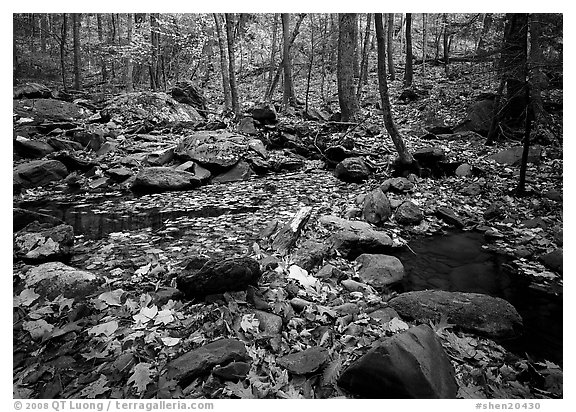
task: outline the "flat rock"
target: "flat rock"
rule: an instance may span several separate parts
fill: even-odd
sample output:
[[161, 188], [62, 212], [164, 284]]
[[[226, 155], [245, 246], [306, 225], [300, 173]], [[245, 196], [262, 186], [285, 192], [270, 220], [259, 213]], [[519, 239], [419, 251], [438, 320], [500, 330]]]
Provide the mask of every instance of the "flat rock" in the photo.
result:
[[175, 154], [175, 147], [170, 147], [172, 148], [168, 148], [154, 151], [150, 153], [146, 156], [146, 162], [151, 166], [162, 166], [166, 164], [171, 162], [174, 158]]
[[66, 166], [58, 160], [35, 160], [20, 165], [14, 168], [13, 177], [14, 181], [23, 187], [28, 188], [42, 186], [52, 181], [60, 180], [66, 177], [68, 173]]
[[280, 333], [282, 329], [282, 318], [278, 315], [260, 310], [256, 310], [254, 313], [256, 317], [260, 323], [260, 329], [261, 331], [271, 335], [275, 335]]
[[213, 375], [223, 380], [228, 381], [232, 381], [236, 382], [240, 380], [245, 378], [248, 374], [251, 368], [251, 364], [246, 362], [232, 362], [225, 366], [215, 367], [212, 372]]
[[72, 226], [65, 224], [54, 226], [47, 225], [43, 226], [37, 222], [29, 225], [15, 234], [14, 239], [15, 252], [16, 256], [26, 261], [33, 262], [43, 262], [51, 260], [64, 260], [70, 257], [74, 241], [74, 234]]
[[131, 170], [124, 167], [119, 167], [121, 168], [112, 168], [106, 171], [106, 172], [110, 177], [116, 181], [120, 182], [124, 181], [132, 176], [133, 176], [133, 172]]
[[386, 323], [393, 319], [394, 318], [399, 318], [399, 316], [397, 312], [393, 309], [389, 307], [387, 307], [383, 308], [377, 309], [367, 314], [370, 318], [378, 320], [382, 323]]
[[355, 261], [359, 267], [358, 272], [359, 277], [362, 282], [371, 286], [377, 289], [380, 289], [384, 287], [397, 282], [403, 279], [405, 274], [404, 267], [400, 260], [395, 257], [382, 254], [361, 254]]
[[343, 181], [353, 183], [359, 183], [369, 178], [370, 172], [368, 168], [363, 159], [356, 157], [351, 157], [345, 159], [338, 163], [334, 171], [335, 177]]
[[73, 122], [79, 120], [85, 116], [85, 109], [75, 104], [60, 100], [45, 98], [37, 98], [35, 99], [23, 99], [14, 101], [13, 108], [14, 113], [19, 116], [34, 119], [29, 125], [39, 125], [48, 122]]
[[217, 293], [223, 293], [229, 291], [245, 290], [249, 285], [255, 285], [260, 277], [261, 273], [259, 263], [253, 259], [246, 257], [244, 258], [230, 258], [222, 260], [214, 259], [208, 261], [198, 270], [185, 271], [177, 277], [177, 286], [188, 298], [204, 296]]
[[377, 226], [381, 226], [389, 219], [392, 214], [391, 204], [387, 196], [381, 189], [378, 188], [368, 193], [364, 200], [363, 211], [364, 219], [368, 222]]
[[133, 191], [154, 192], [184, 190], [191, 189], [200, 186], [200, 179], [193, 173], [183, 171], [179, 171], [169, 167], [147, 167], [140, 170], [136, 177], [131, 187]]
[[426, 325], [420, 325], [377, 343], [365, 354], [344, 370], [338, 381], [338, 385], [355, 395], [366, 398], [377, 399], [391, 398], [416, 399], [456, 398], [458, 387], [454, 377], [455, 373], [453, 367], [438, 338], [431, 328]]
[[448, 224], [452, 225], [458, 228], [464, 228], [465, 224], [464, 220], [459, 217], [458, 216], [453, 209], [446, 207], [439, 207], [434, 214]]
[[238, 181], [249, 180], [254, 173], [251, 168], [249, 164], [244, 160], [240, 160], [237, 164], [227, 171], [213, 178], [213, 181], [216, 182], [222, 183]]
[[451, 292], [436, 290], [427, 290], [402, 293], [388, 302], [403, 318], [424, 322], [432, 321], [438, 322], [442, 316], [446, 316], [448, 322], [456, 325], [464, 330], [497, 339], [503, 339], [516, 337], [521, 333], [523, 326], [522, 318], [511, 304], [503, 299], [482, 294], [475, 293]]
[[32, 82], [28, 82], [23, 84], [13, 87], [13, 99], [20, 99], [25, 98], [29, 99], [40, 98], [51, 98], [52, 94], [51, 90], [46, 86], [42, 84]]
[[287, 355], [277, 359], [276, 363], [290, 372], [291, 374], [304, 375], [318, 371], [329, 359], [329, 354], [326, 348], [316, 346], [303, 351]]
[[231, 362], [238, 361], [248, 361], [251, 359], [246, 350], [244, 343], [235, 339], [223, 339], [207, 344], [189, 352], [169, 362], [167, 366], [167, 378], [176, 380], [184, 384], [189, 383], [195, 378], [208, 373], [217, 365], [225, 365]]
[[424, 216], [422, 211], [417, 205], [410, 201], [405, 201], [398, 207], [395, 213], [395, 219], [399, 224], [404, 225], [417, 224], [423, 220]]
[[55, 149], [49, 144], [45, 142], [38, 140], [33, 140], [25, 138], [18, 136], [14, 141], [14, 151], [20, 156], [24, 158], [28, 158], [37, 159], [41, 158], [55, 151]]
[[[517, 146], [499, 152], [488, 157], [489, 159], [494, 160], [498, 163], [507, 165], [512, 166], [519, 166], [521, 162], [523, 150], [523, 146]], [[532, 163], [537, 164], [540, 162], [540, 158], [542, 151], [541, 147], [537, 146], [532, 146], [534, 147], [530, 147], [528, 157], [528, 163]]]
[[397, 177], [395, 178], [386, 179], [381, 185], [380, 188], [383, 192], [393, 191], [402, 193], [411, 191], [414, 187], [414, 183], [404, 177]]
[[48, 262], [32, 268], [25, 274], [24, 280], [27, 287], [34, 288], [35, 292], [49, 300], [52, 300], [61, 294], [66, 298], [83, 298], [97, 292], [101, 284], [104, 280], [92, 273], [74, 268], [66, 265], [60, 262]]

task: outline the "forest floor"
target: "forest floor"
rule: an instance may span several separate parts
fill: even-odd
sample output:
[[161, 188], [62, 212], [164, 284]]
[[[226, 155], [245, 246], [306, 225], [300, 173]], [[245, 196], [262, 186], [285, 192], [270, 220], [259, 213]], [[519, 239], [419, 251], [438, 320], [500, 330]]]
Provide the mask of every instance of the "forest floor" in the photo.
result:
[[[14, 196], [14, 204], [46, 212], [59, 210], [81, 233], [76, 235], [71, 266], [106, 277], [106, 291], [83, 302], [60, 298], [44, 301], [17, 281], [31, 266], [14, 261], [14, 394], [22, 398], [329, 398], [349, 396], [335, 384], [342, 369], [366, 352], [380, 336], [390, 336], [411, 326], [411, 321], [379, 322], [362, 313], [352, 316], [335, 316], [327, 308], [348, 303], [385, 304], [396, 292], [385, 295], [351, 293], [336, 281], [323, 279], [321, 289], [313, 293], [288, 276], [293, 255], [279, 256], [260, 235], [273, 220], [285, 223], [302, 207], [311, 205], [314, 211], [300, 238], [324, 241], [330, 234], [316, 219], [323, 215], [343, 216], [357, 206], [357, 197], [377, 188], [389, 175], [395, 148], [385, 133], [374, 136], [364, 133], [352, 134], [357, 147], [368, 149], [376, 172], [363, 184], [342, 183], [317, 160], [307, 160], [302, 170], [254, 177], [244, 181], [208, 185], [189, 191], [134, 196], [127, 190], [110, 189], [79, 194], [66, 193], [58, 182]], [[528, 196], [515, 197], [519, 168], [495, 163], [488, 156], [521, 143], [510, 140], [486, 147], [482, 139], [423, 140], [424, 128], [439, 123], [453, 124], [465, 116], [465, 108], [471, 100], [470, 85], [460, 80], [437, 83], [428, 75], [429, 95], [412, 103], [399, 104], [400, 81], [391, 84], [396, 119], [411, 151], [433, 145], [442, 149], [449, 157], [484, 171], [482, 177], [417, 178], [414, 192], [389, 196], [393, 200], [411, 200], [423, 210], [425, 219], [416, 226], [401, 226], [392, 219], [382, 227], [398, 245], [433, 235], [452, 233], [452, 229], [434, 214], [438, 206], [450, 207], [467, 220], [466, 230], [487, 234], [485, 248], [507, 256], [516, 276], [530, 279], [532, 287], [557, 297], [562, 295], [562, 276], [544, 267], [538, 257], [561, 246], [562, 202], [543, 196], [550, 191], [562, 192], [562, 147], [558, 142], [543, 147], [540, 163], [528, 165]], [[432, 325], [454, 365], [460, 398], [562, 398], [562, 362], [511, 352], [498, 342], [454, 329], [452, 325], [442, 322]], [[265, 271], [258, 288], [274, 312], [283, 317], [283, 332], [274, 340], [259, 331], [245, 292], [232, 292], [208, 301], [171, 300], [156, 304], [161, 293], [175, 287], [175, 278], [191, 256], [223, 257], [242, 256], [278, 262], [276, 269]], [[222, 381], [212, 375], [196, 379], [183, 389], [163, 374], [169, 361], [183, 352], [224, 337], [244, 340], [253, 363], [245, 379], [235, 383]], [[323, 371], [307, 376], [290, 375], [275, 363], [278, 356], [314, 345], [327, 347], [331, 361]], [[353, 263], [335, 255], [323, 263], [331, 263], [350, 279], [357, 278]], [[290, 299], [298, 295], [314, 304], [299, 314], [291, 310]], [[496, 220], [486, 220], [483, 212], [497, 202], [505, 215]], [[372, 115], [366, 125], [384, 128], [376, 107], [363, 108]], [[294, 116], [280, 118], [281, 122], [316, 127], [316, 123]], [[543, 227], [523, 227], [518, 223], [539, 217], [544, 221]], [[473, 183], [481, 188], [479, 195], [467, 194], [466, 189]], [[158, 135], [157, 149], [174, 143]], [[77, 321], [70, 314], [81, 309], [88, 314]], [[156, 311], [142, 322], [143, 309]], [[335, 142], [346, 132], [332, 134]]]

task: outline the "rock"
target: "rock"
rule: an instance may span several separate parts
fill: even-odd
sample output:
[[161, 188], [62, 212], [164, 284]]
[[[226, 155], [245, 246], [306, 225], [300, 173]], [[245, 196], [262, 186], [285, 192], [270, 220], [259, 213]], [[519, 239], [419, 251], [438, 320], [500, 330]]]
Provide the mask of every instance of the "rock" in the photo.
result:
[[252, 139], [248, 141], [248, 145], [249, 149], [250, 149], [259, 155], [264, 159], [268, 159], [269, 155], [264, 144], [261, 140], [257, 139]]
[[55, 137], [49, 137], [47, 143], [56, 150], [61, 151], [78, 151], [83, 149], [82, 145], [77, 142], [71, 140]]
[[431, 399], [437, 399], [456, 398], [458, 387], [454, 378], [455, 372], [451, 363], [441, 344], [439, 339], [428, 325], [420, 325], [403, 332], [377, 343], [364, 355], [344, 370], [338, 381], [339, 386], [354, 394], [365, 398], [380, 399], [386, 398]]
[[423, 213], [419, 207], [410, 201], [404, 201], [398, 208], [395, 213], [395, 219], [399, 224], [404, 225], [417, 224], [422, 221], [424, 217]]
[[286, 171], [288, 172], [295, 171], [299, 170], [305, 166], [305, 159], [295, 155], [291, 155], [289, 156], [275, 153], [271, 153], [270, 156], [270, 161], [269, 161], [271, 169], [275, 172], [282, 172]]
[[373, 319], [379, 320], [382, 323], [386, 323], [388, 322], [394, 318], [399, 318], [399, 316], [397, 312], [393, 309], [389, 307], [385, 307], [385, 308], [376, 309], [375, 311], [368, 313], [368, 316]]
[[174, 158], [174, 153], [175, 147], [159, 150], [149, 153], [146, 157], [146, 162], [151, 166], [162, 166], [166, 164], [171, 162]]
[[48, 300], [52, 300], [61, 294], [66, 298], [74, 298], [79, 299], [96, 293], [104, 280], [89, 272], [76, 269], [59, 262], [48, 262], [32, 268], [25, 274], [24, 280], [27, 287], [34, 288], [35, 292], [46, 298]]
[[183, 388], [188, 385], [192, 380], [209, 372], [217, 365], [224, 365], [236, 361], [250, 361], [251, 359], [246, 350], [244, 343], [235, 339], [222, 339], [217, 341], [207, 344], [189, 352], [171, 361], [167, 365], [167, 378], [177, 380]]
[[365, 222], [345, 220], [335, 216], [325, 215], [318, 220], [322, 225], [331, 227], [337, 230], [327, 241], [333, 249], [338, 251], [344, 258], [352, 259], [363, 253], [377, 253], [389, 251], [393, 243], [391, 238], [383, 232], [374, 230], [369, 224]]
[[370, 288], [367, 284], [355, 281], [351, 279], [346, 279], [341, 281], [341, 285], [347, 290], [350, 292], [364, 292], [365, 290], [369, 290]]
[[315, 275], [315, 277], [322, 279], [333, 278], [331, 277], [339, 278], [343, 274], [341, 270], [334, 266], [330, 264], [325, 264]]
[[103, 142], [101, 146], [97, 149], [95, 154], [100, 158], [101, 158], [110, 153], [114, 152], [118, 148], [119, 144], [118, 142], [111, 140], [109, 141]]
[[294, 310], [299, 311], [301, 311], [311, 304], [312, 303], [308, 301], [301, 298], [295, 297], [290, 300], [290, 303]]
[[322, 263], [323, 259], [330, 253], [330, 247], [322, 243], [311, 240], [305, 240], [295, 251], [293, 257], [293, 263], [310, 272], [315, 267]]
[[504, 205], [500, 202], [494, 202], [488, 207], [486, 209], [483, 214], [484, 218], [484, 219], [489, 220], [500, 218], [504, 216], [505, 214]]
[[[498, 163], [507, 165], [512, 166], [519, 166], [521, 162], [523, 150], [523, 146], [517, 146], [501, 151], [488, 157], [488, 159], [494, 160]], [[540, 162], [540, 158], [542, 150], [540, 146], [534, 146], [530, 147], [528, 157], [528, 163], [538, 164]]]
[[60, 225], [64, 223], [62, 220], [44, 213], [40, 213], [20, 208], [13, 208], [12, 214], [13, 220], [13, 231], [16, 232], [22, 229], [27, 226], [32, 222], [36, 221], [41, 224], [52, 226], [56, 226]]
[[455, 174], [458, 176], [462, 177], [466, 177], [472, 175], [472, 168], [469, 164], [465, 163], [457, 167]]
[[44, 85], [37, 83], [29, 82], [21, 85], [15, 86], [13, 88], [13, 99], [20, 99], [24, 98], [29, 99], [44, 98], [48, 99], [48, 98], [52, 97], [52, 93], [50, 89]]
[[250, 285], [255, 285], [260, 277], [261, 273], [259, 263], [253, 259], [247, 258], [230, 258], [222, 260], [213, 259], [205, 263], [200, 269], [182, 273], [177, 277], [177, 287], [189, 298], [203, 296], [231, 291], [245, 290]]
[[458, 228], [463, 228], [465, 225], [464, 221], [459, 217], [457, 215], [453, 210], [447, 207], [440, 207], [435, 212], [436, 216], [443, 220], [448, 224], [453, 225]]
[[325, 348], [317, 346], [303, 351], [287, 355], [277, 359], [276, 363], [290, 372], [291, 374], [304, 375], [318, 371], [329, 359], [329, 353]]
[[251, 168], [249, 164], [245, 161], [241, 160], [229, 170], [213, 178], [213, 181], [221, 183], [232, 182], [236, 181], [249, 180], [254, 173]]
[[324, 155], [328, 161], [332, 163], [332, 164], [336, 164], [340, 162], [349, 157], [353, 156], [352, 152], [340, 145], [338, 145], [329, 147], [325, 150]]
[[193, 148], [187, 150], [187, 154], [189, 158], [209, 169], [212, 172], [220, 172], [225, 171], [236, 165], [247, 150], [246, 146], [235, 143], [232, 141], [221, 141], [214, 143], [207, 143], [201, 144]]
[[239, 122], [236, 129], [239, 133], [250, 135], [254, 135], [258, 133], [254, 123], [254, 119], [251, 117], [243, 117]]
[[404, 177], [397, 177], [393, 178], [387, 179], [381, 184], [380, 189], [382, 192], [386, 192], [390, 190], [401, 193], [412, 191], [414, 187], [414, 183]]
[[425, 147], [418, 150], [414, 152], [413, 156], [422, 166], [427, 165], [425, 166], [433, 165], [441, 161], [446, 160], [446, 156], [443, 150], [440, 148], [429, 146], [430, 147]]
[[309, 119], [318, 121], [327, 122], [329, 118], [329, 114], [319, 109], [312, 107], [311, 106], [306, 114]]
[[563, 274], [563, 248], [558, 248], [558, 249], [543, 255], [540, 259], [544, 265], [544, 266], [561, 274]]
[[359, 183], [369, 178], [370, 172], [364, 161], [360, 158], [356, 157], [350, 157], [352, 158], [347, 158], [340, 162], [336, 167], [334, 171], [335, 177], [343, 181], [353, 183]]
[[15, 234], [14, 239], [15, 252], [16, 256], [27, 261], [34, 262], [43, 262], [51, 260], [64, 260], [70, 257], [74, 241], [74, 234], [72, 226], [66, 224], [50, 227], [49, 225], [43, 226], [38, 223], [32, 223]]
[[466, 195], [472, 196], [476, 196], [482, 193], [483, 190], [480, 184], [476, 182], [473, 182], [462, 189], [461, 192]]
[[364, 200], [363, 212], [364, 220], [377, 226], [381, 226], [389, 219], [392, 214], [391, 204], [388, 198], [381, 189], [377, 188], [369, 193]]
[[45, 142], [37, 140], [33, 140], [25, 138], [18, 136], [14, 141], [14, 151], [20, 156], [24, 158], [31, 158], [38, 159], [43, 157], [51, 153], [55, 150], [51, 145]]
[[53, 160], [57, 160], [64, 164], [69, 171], [74, 171], [87, 172], [93, 168], [98, 167], [98, 163], [94, 161], [82, 159], [72, 154], [64, 152], [59, 152], [52, 156]]
[[147, 167], [140, 170], [133, 183], [131, 189], [137, 192], [157, 192], [175, 190], [185, 190], [194, 188], [201, 185], [200, 179], [195, 174], [182, 171], [178, 171], [169, 167]]
[[60, 180], [66, 177], [68, 173], [68, 171], [64, 164], [56, 160], [35, 160], [20, 165], [14, 168], [13, 180], [23, 187], [28, 188], [42, 186], [52, 181]]
[[180, 81], [175, 85], [171, 91], [171, 95], [177, 102], [189, 105], [193, 107], [201, 114], [206, 115], [207, 109], [207, 101], [199, 88], [190, 81]]
[[472, 131], [480, 134], [483, 136], [487, 136], [490, 128], [493, 116], [493, 111], [494, 103], [492, 99], [487, 99], [475, 102], [468, 108], [466, 118], [454, 128], [454, 132]]
[[355, 261], [359, 267], [358, 272], [359, 277], [362, 282], [371, 286], [377, 289], [381, 289], [386, 286], [399, 281], [403, 279], [405, 273], [404, 271], [404, 267], [399, 259], [395, 257], [381, 254], [361, 254]]
[[553, 201], [563, 201], [563, 199], [562, 192], [557, 190], [549, 190], [543, 194], [545, 198], [549, 199]]
[[261, 331], [271, 335], [275, 335], [280, 333], [282, 329], [282, 318], [279, 316], [268, 312], [257, 310], [254, 313], [260, 324], [259, 326]]
[[251, 364], [246, 362], [232, 362], [225, 366], [215, 367], [212, 372], [213, 375], [225, 381], [232, 381], [237, 382], [245, 378], [248, 374], [251, 368]]
[[414, 89], [404, 89], [400, 94], [398, 98], [404, 102], [404, 103], [409, 102], [416, 101], [419, 97], [419, 96], [415, 91]]
[[164, 305], [171, 300], [175, 301], [179, 300], [183, 297], [181, 292], [177, 289], [172, 287], [163, 286], [151, 294], [152, 299], [152, 303], [159, 307]]
[[427, 290], [403, 293], [392, 299], [387, 303], [393, 308], [404, 318], [424, 322], [432, 321], [437, 323], [444, 315], [448, 322], [456, 325], [464, 330], [497, 339], [503, 339], [516, 337], [521, 333], [523, 326], [522, 319], [514, 307], [508, 302], [500, 298], [476, 293], [450, 292], [437, 290]]
[[106, 171], [107, 174], [113, 179], [118, 182], [122, 182], [134, 175], [133, 174], [131, 170], [124, 167], [119, 167], [121, 168], [113, 168]]
[[542, 218], [538, 217], [534, 218], [525, 220], [520, 223], [523, 227], [532, 229], [533, 228], [539, 228], [546, 229], [548, 225], [547, 224]]
[[310, 206], [306, 206], [299, 209], [292, 218], [281, 227], [275, 235], [271, 245], [272, 249], [278, 251], [283, 256], [289, 252], [295, 244], [299, 237], [302, 230], [309, 220], [313, 208]]
[[[75, 122], [83, 118], [86, 110], [75, 104], [60, 100], [40, 98], [38, 99], [25, 99], [14, 101], [13, 108], [14, 113], [18, 116], [32, 119], [33, 121], [28, 123], [28, 125], [40, 125], [47, 122]], [[61, 123], [56, 126], [63, 126]]]
[[348, 315], [355, 315], [359, 313], [360, 313], [360, 308], [356, 304], [351, 302], [347, 302], [333, 307], [332, 308], [339, 316]]
[[250, 111], [252, 118], [264, 124], [268, 124], [275, 123], [277, 119], [277, 114], [275, 108], [272, 104], [268, 103], [266, 104], [262, 104], [255, 107]]

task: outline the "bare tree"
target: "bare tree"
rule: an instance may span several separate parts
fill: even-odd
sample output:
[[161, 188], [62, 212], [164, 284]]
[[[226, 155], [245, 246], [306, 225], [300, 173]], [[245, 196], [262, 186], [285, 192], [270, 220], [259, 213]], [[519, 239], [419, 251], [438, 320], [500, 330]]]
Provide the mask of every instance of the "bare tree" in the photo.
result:
[[290, 20], [290, 13], [282, 13], [281, 15], [283, 36], [283, 69], [284, 79], [283, 102], [283, 110], [286, 111], [288, 107], [294, 100], [294, 95], [292, 77], [292, 68], [290, 56], [290, 30], [289, 26]]
[[366, 23], [364, 35], [362, 51], [361, 58], [360, 70], [359, 83], [357, 90], [357, 99], [360, 100], [363, 85], [367, 84], [368, 76], [368, 63], [370, 40], [370, 34], [371, 20], [372, 14], [368, 13], [366, 17]]
[[394, 62], [393, 55], [393, 47], [394, 25], [394, 13], [388, 13], [387, 16], [388, 17], [387, 24], [387, 48], [388, 68], [388, 72], [392, 81], [396, 79], [395, 72]]
[[237, 119], [239, 117], [240, 113], [239, 99], [236, 81], [235, 64], [235, 44], [234, 31], [235, 17], [233, 13], [226, 13], [225, 16], [226, 28], [228, 51], [229, 74], [230, 86], [232, 105], [232, 109], [235, 116]]
[[227, 112], [232, 109], [232, 102], [228, 64], [226, 53], [226, 46], [224, 36], [222, 29], [221, 16], [216, 13], [213, 14], [218, 41], [220, 56], [220, 65], [222, 76], [222, 80], [224, 99], [224, 110]]
[[62, 18], [63, 16], [61, 30], [60, 53], [60, 57], [61, 71], [63, 87], [64, 91], [68, 90], [67, 86], [66, 77], [66, 53], [67, 31], [68, 20], [66, 12], [62, 14]]
[[412, 13], [406, 13], [406, 57], [404, 79], [404, 86], [409, 88], [412, 84], [413, 80], [413, 65], [412, 58], [413, 60], [412, 49], [412, 33], [411, 35], [412, 27]]
[[[128, 53], [126, 64], [126, 87], [128, 92], [133, 92], [134, 88], [133, 87], [133, 64], [131, 52]], [[133, 14], [128, 12], [127, 19], [127, 39], [129, 48], [132, 42], [133, 30]]]
[[353, 13], [344, 13], [340, 15], [338, 50], [337, 79], [338, 83], [338, 93], [341, 112], [341, 120], [345, 122], [352, 122], [357, 119], [359, 112], [359, 105], [356, 97], [353, 73], [354, 50], [356, 46], [357, 31], [357, 14]]
[[81, 74], [81, 45], [80, 34], [81, 18], [81, 14], [77, 13], [72, 13], [73, 23], [73, 44], [74, 66], [74, 88], [77, 90], [81, 90], [82, 85]]

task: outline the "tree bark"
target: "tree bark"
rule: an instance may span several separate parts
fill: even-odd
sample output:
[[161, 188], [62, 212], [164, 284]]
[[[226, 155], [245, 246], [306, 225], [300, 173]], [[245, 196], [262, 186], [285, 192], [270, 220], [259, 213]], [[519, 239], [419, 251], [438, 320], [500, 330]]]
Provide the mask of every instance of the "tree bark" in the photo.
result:
[[449, 50], [450, 46], [449, 41], [449, 35], [450, 37], [448, 26], [447, 15], [445, 12], [443, 15], [443, 50], [444, 64], [445, 72], [446, 76], [449, 76]]
[[73, 21], [73, 43], [74, 65], [74, 88], [77, 90], [81, 90], [82, 85], [81, 72], [81, 43], [80, 36], [81, 14], [77, 13], [72, 13]]
[[542, 35], [541, 24], [542, 14], [533, 13], [530, 17], [530, 58], [529, 71], [531, 106], [535, 119], [537, 123], [544, 121], [547, 116], [547, 114], [544, 108], [542, 97], [542, 87], [544, 79], [544, 75], [542, 71], [543, 57], [540, 41]]
[[388, 20], [387, 25], [387, 50], [388, 68], [388, 72], [392, 81], [396, 80], [393, 53], [393, 47], [394, 25], [394, 13], [388, 13], [387, 16]]
[[523, 13], [507, 13], [504, 34], [504, 45], [501, 57], [501, 70], [502, 76], [506, 79], [507, 99], [507, 115], [514, 119], [520, 120], [527, 106], [526, 95], [524, 88], [526, 84], [527, 39], [528, 29], [528, 15]]
[[422, 73], [424, 77], [425, 75], [425, 68], [427, 56], [427, 37], [428, 33], [427, 28], [427, 14], [423, 12], [422, 16], [423, 22], [422, 49]]
[[381, 13], [376, 13], [375, 18], [378, 58], [378, 69], [379, 89], [385, 126], [391, 138], [398, 153], [400, 163], [405, 165], [414, 164], [414, 158], [407, 148], [402, 137], [396, 127], [394, 121], [392, 114], [386, 77], [386, 42]]
[[159, 82], [160, 78], [159, 61], [159, 24], [158, 20], [159, 16], [159, 13], [151, 13], [150, 18], [150, 26], [151, 40], [152, 52], [151, 61], [149, 65], [150, 81], [150, 86], [153, 91], [157, 91], [160, 86]]
[[406, 57], [404, 79], [404, 87], [411, 87], [413, 80], [412, 43], [412, 36], [411, 32], [412, 20], [412, 13], [406, 13]]
[[235, 18], [233, 13], [226, 13], [225, 15], [227, 39], [228, 51], [229, 75], [232, 105], [232, 109], [236, 119], [239, 117], [240, 113], [239, 99], [236, 81], [235, 64], [235, 52], [234, 29], [234, 22]]
[[48, 27], [48, 23], [47, 14], [43, 13], [40, 16], [40, 32], [41, 50], [44, 54], [47, 50], [47, 43]]
[[516, 190], [516, 194], [520, 196], [525, 195], [525, 189], [526, 175], [529, 151], [530, 147], [530, 136], [533, 117], [531, 107], [530, 85], [527, 81], [525, 89], [525, 99], [527, 103], [525, 115], [525, 129], [523, 149], [520, 171], [519, 182]]
[[277, 43], [277, 36], [278, 18], [278, 14], [275, 12], [272, 30], [272, 41], [270, 53], [269, 72], [267, 86], [266, 90], [270, 90], [273, 82], [275, 67], [275, 59]]
[[290, 31], [289, 26], [290, 18], [290, 14], [286, 13], [281, 13], [283, 36], [283, 69], [284, 79], [283, 102], [283, 110], [286, 111], [290, 104], [294, 102], [294, 95], [292, 79], [292, 67], [290, 57]]
[[67, 13], [62, 13], [63, 19], [61, 29], [60, 55], [60, 59], [62, 80], [63, 88], [66, 93], [68, 91], [66, 79], [66, 52], [67, 30]]
[[359, 113], [359, 105], [356, 97], [353, 73], [353, 69], [354, 49], [356, 44], [357, 32], [357, 14], [353, 13], [345, 13], [340, 15], [338, 50], [337, 78], [338, 86], [338, 93], [341, 112], [341, 120], [344, 122], [352, 122], [356, 121]]
[[308, 113], [309, 107], [309, 95], [312, 69], [314, 61], [314, 54], [315, 50], [314, 43], [315, 39], [314, 32], [314, 25], [313, 14], [310, 14], [310, 29], [311, 33], [310, 40], [310, 56], [308, 64], [307, 82], [306, 86], [305, 103], [305, 112]]
[[[133, 87], [133, 63], [131, 54], [130, 50], [126, 63], [127, 67], [126, 76], [126, 88], [128, 92], [133, 92], [134, 88]], [[133, 14], [128, 12], [127, 19], [127, 36], [128, 46], [130, 47], [132, 42], [133, 30]]]
[[476, 54], [479, 55], [485, 53], [486, 37], [489, 32], [493, 22], [493, 13], [485, 13], [484, 15], [482, 28], [478, 42], [476, 50]]
[[103, 34], [102, 21], [102, 17], [100, 13], [96, 13], [97, 25], [97, 30], [99, 43], [100, 55], [101, 69], [102, 81], [105, 82], [107, 81], [107, 71], [106, 64], [104, 56], [104, 53], [102, 49], [104, 43]]
[[367, 16], [363, 42], [361, 63], [360, 68], [359, 84], [357, 90], [357, 99], [360, 100], [363, 85], [367, 84], [368, 76], [368, 61], [369, 55], [370, 35], [371, 19], [372, 15], [368, 12]]
[[213, 13], [213, 14], [218, 41], [220, 56], [220, 67], [222, 75], [222, 80], [224, 99], [224, 111], [227, 112], [232, 109], [232, 100], [230, 86], [230, 82], [229, 71], [226, 53], [226, 47], [223, 33], [222, 28], [221, 20], [221, 16], [217, 13]]

